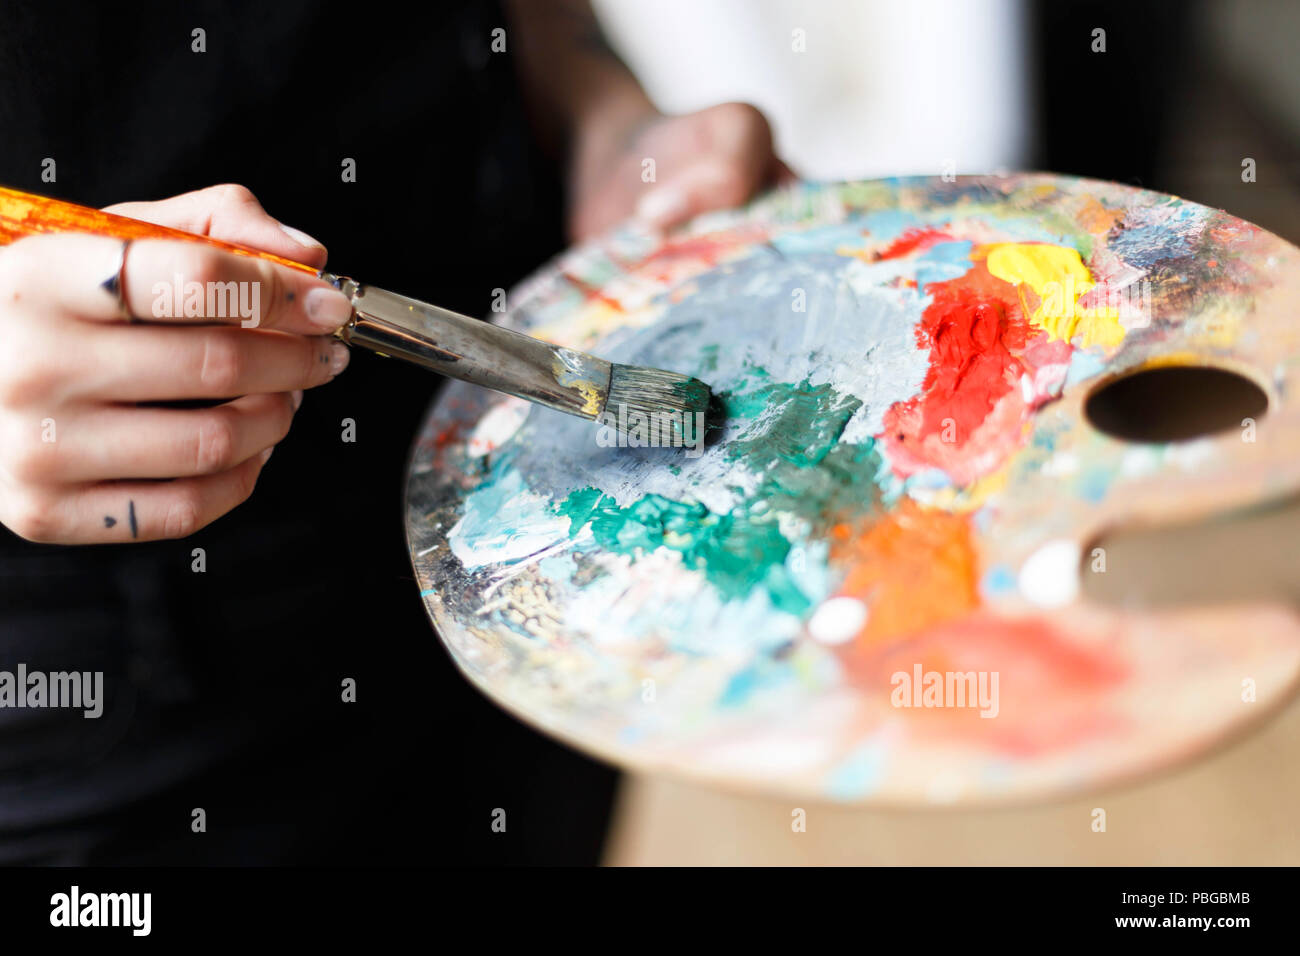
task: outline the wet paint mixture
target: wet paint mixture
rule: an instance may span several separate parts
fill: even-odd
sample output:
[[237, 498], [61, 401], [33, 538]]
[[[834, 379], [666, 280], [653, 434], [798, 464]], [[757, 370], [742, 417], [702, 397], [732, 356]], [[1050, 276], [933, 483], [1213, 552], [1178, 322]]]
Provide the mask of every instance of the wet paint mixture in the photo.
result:
[[[417, 452], [412, 482], [428, 545], [415, 559], [435, 621], [470, 678], [541, 725], [614, 760], [847, 800], [956, 801], [1041, 792], [1120, 774], [1223, 723], [1218, 707], [1171, 734], [1148, 718], [1153, 697], [1179, 711], [1186, 686], [1245, 656], [1273, 666], [1297, 653], [1290, 639], [1226, 649], [1206, 620], [1163, 622], [1183, 643], [1137, 642], [1132, 617], [1080, 606], [1076, 586], [1088, 528], [1105, 517], [1105, 502], [1139, 501], [1180, 465], [1185, 447], [1125, 447], [1090, 430], [1069, 400], [1109, 370], [1165, 353], [1231, 349], [1270, 270], [1263, 252], [1295, 251], [1244, 222], [1173, 197], [1053, 176], [950, 182], [907, 180], [796, 189], [661, 240], [630, 234], [575, 251], [521, 289], [514, 319], [535, 335], [615, 361], [670, 369], [707, 381], [727, 412], [722, 434], [697, 458], [674, 449], [601, 447], [587, 421], [454, 387], [436, 410]], [[974, 700], [979, 674], [994, 677], [997, 700]]]

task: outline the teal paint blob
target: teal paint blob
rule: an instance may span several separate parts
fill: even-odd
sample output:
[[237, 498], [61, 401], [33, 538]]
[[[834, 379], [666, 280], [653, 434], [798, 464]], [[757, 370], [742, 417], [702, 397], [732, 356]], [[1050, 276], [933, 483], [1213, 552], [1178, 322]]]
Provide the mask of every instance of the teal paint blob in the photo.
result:
[[703, 573], [724, 600], [741, 599], [760, 586], [776, 609], [799, 616], [811, 609], [815, 596], [804, 593], [787, 563], [792, 548], [837, 522], [863, 514], [879, 502], [874, 480], [883, 465], [872, 441], [857, 445], [840, 444], [839, 437], [861, 403], [854, 397], [842, 395], [829, 385], [770, 383], [760, 370], [750, 381], [759, 383], [750, 391], [721, 395], [728, 415], [761, 422], [765, 426], [731, 445], [727, 454], [742, 458], [760, 478], [758, 487], [730, 512], [714, 513], [701, 503], [675, 500], [650, 493], [625, 506], [593, 487], [573, 491], [556, 505], [556, 514], [569, 518], [569, 537], [577, 537], [586, 527], [604, 550], [635, 557], [664, 547], [680, 554], [686, 566]]

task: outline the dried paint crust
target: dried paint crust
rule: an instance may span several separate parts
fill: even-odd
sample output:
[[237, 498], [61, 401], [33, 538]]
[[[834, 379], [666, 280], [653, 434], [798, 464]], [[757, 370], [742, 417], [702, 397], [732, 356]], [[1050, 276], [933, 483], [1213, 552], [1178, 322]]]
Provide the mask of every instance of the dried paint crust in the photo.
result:
[[[1300, 295], [1300, 252], [1228, 215], [1168, 196], [1068, 177], [1028, 175], [947, 183], [922, 178], [799, 188], [772, 195], [735, 214], [710, 217], [663, 241], [626, 231], [572, 252], [517, 291], [518, 317], [536, 335], [619, 362], [670, 369], [708, 382], [725, 410], [725, 424], [698, 458], [670, 449], [600, 448], [585, 423], [453, 386], [431, 414], [411, 465], [409, 529], [417, 573], [435, 623], [467, 675], [506, 706], [578, 745], [617, 761], [790, 792], [857, 802], [986, 802], [1055, 793], [1136, 773], [1206, 745], [1245, 719], [1234, 674], [1267, 674], [1274, 700], [1287, 692], [1300, 665], [1300, 638], [1291, 615], [1271, 606], [1137, 615], [1086, 605], [1071, 590], [1083, 547], [1099, 529], [1130, 518], [1202, 513], [1300, 485], [1300, 415], [1283, 384], [1300, 369], [1300, 334], [1287, 319]], [[1175, 355], [1257, 368], [1274, 386], [1267, 441], [1249, 449], [1231, 438], [1135, 449], [1094, 432], [1080, 414], [1081, 398], [1102, 378]], [[999, 674], [997, 707], [915, 705], [893, 679], [915, 674]]]

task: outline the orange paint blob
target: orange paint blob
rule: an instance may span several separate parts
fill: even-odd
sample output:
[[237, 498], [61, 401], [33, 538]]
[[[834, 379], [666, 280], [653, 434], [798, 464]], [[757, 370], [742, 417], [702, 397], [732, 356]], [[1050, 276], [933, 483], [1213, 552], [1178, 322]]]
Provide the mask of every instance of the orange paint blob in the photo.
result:
[[848, 571], [838, 595], [857, 598], [868, 606], [868, 618], [856, 640], [869, 647], [914, 634], [937, 624], [966, 614], [978, 605], [977, 562], [968, 517], [925, 508], [909, 500], [893, 512], [864, 527], [841, 524], [832, 528], [831, 561]]
[[1105, 206], [1095, 197], [1087, 197], [1076, 213], [1076, 219], [1079, 225], [1095, 236], [1102, 236], [1106, 234], [1123, 218], [1124, 211], [1121, 207], [1109, 208]]
[[607, 295], [599, 288], [568, 272], [561, 271], [561, 276], [581, 292], [587, 301], [598, 301], [617, 312], [621, 313], [625, 311], [621, 302], [611, 296]]

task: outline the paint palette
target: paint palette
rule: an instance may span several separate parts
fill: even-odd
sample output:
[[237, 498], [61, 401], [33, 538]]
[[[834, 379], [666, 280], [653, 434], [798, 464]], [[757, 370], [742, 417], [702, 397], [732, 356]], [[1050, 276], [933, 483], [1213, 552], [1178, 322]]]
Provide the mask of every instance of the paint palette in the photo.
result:
[[[728, 412], [718, 440], [693, 448], [618, 447], [608, 429], [453, 382], [432, 409], [414, 452], [408, 483], [408, 536], [422, 593], [438, 632], [466, 676], [503, 706], [545, 731], [617, 764], [805, 798], [876, 804], [984, 803], [1041, 798], [1130, 778], [1199, 752], [1260, 717], [1292, 692], [1300, 665], [1300, 619], [1286, 602], [1264, 598], [1159, 606], [1105, 604], [1087, 596], [1087, 576], [1134, 574], [1098, 543], [1109, 530], [1185, 521], [1288, 497], [1300, 490], [1300, 250], [1230, 215], [1167, 195], [1065, 176], [1021, 175], [993, 178], [909, 179], [795, 187], [658, 237], [625, 230], [569, 252], [514, 291], [506, 325], [623, 363], [669, 368], [708, 381]], [[1196, 373], [1234, 384], [1212, 392]]]

